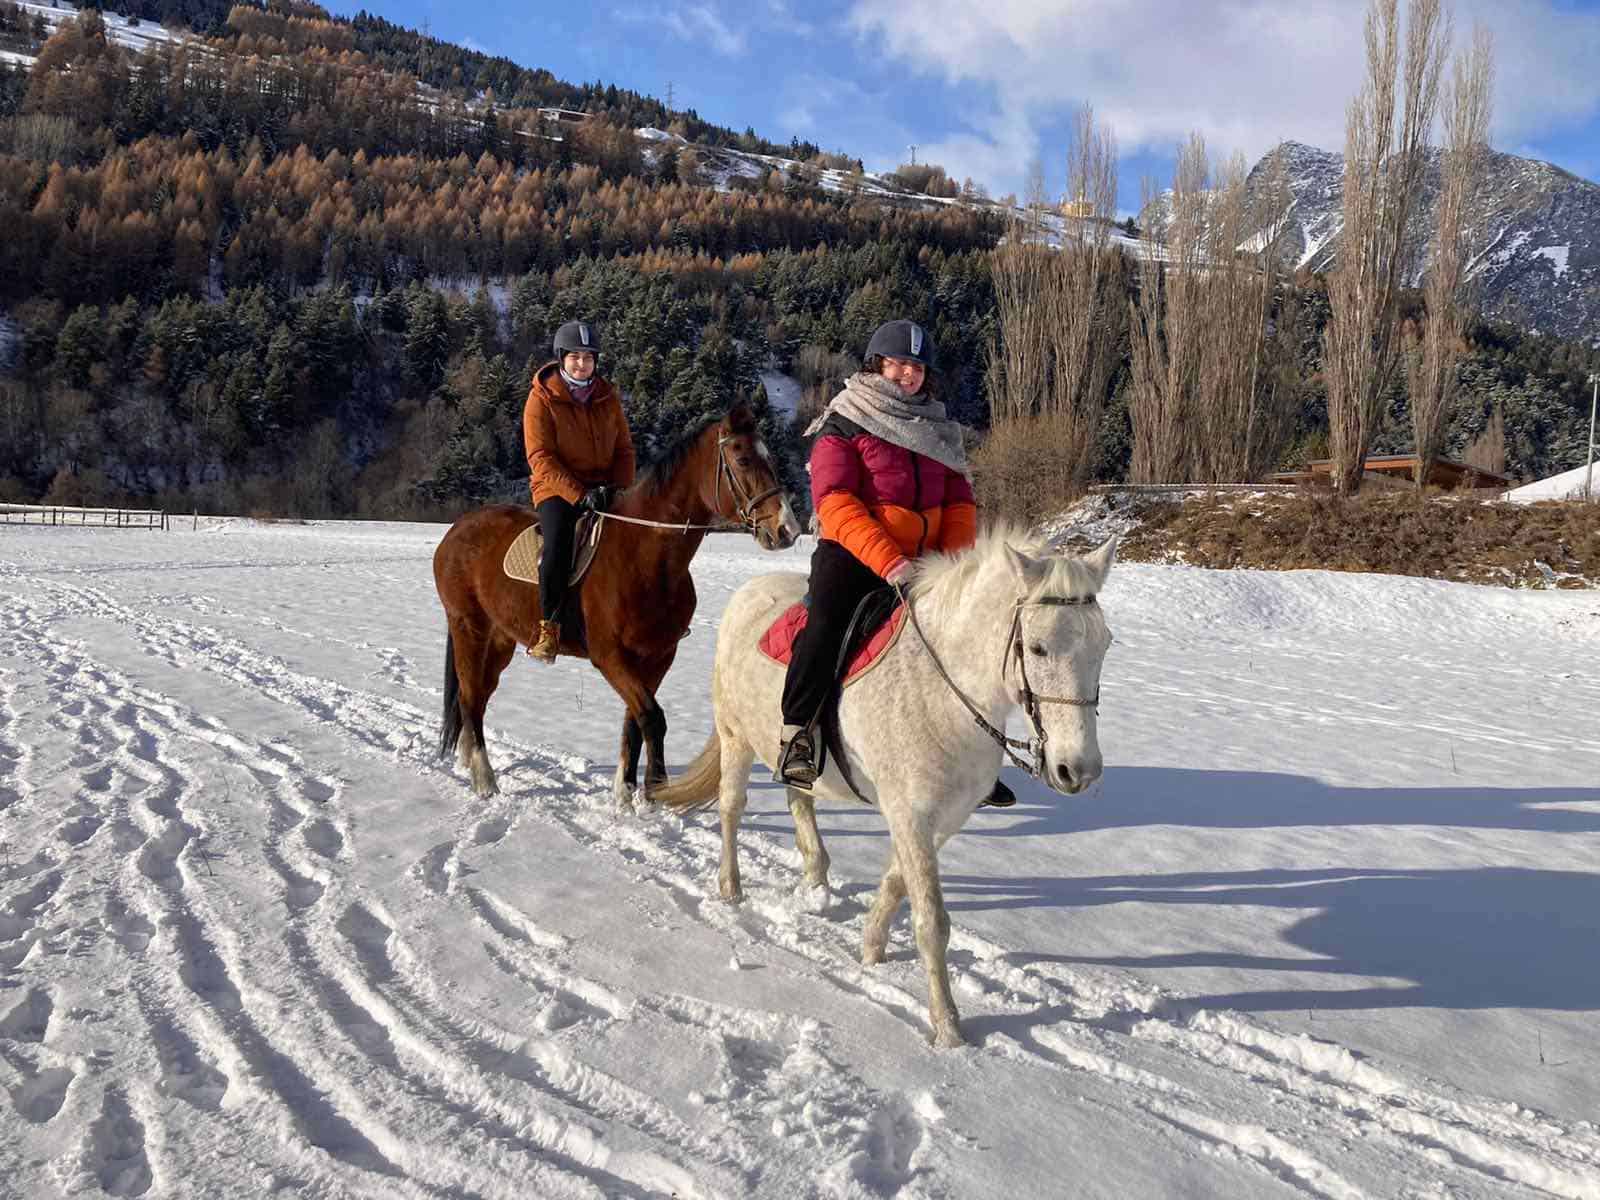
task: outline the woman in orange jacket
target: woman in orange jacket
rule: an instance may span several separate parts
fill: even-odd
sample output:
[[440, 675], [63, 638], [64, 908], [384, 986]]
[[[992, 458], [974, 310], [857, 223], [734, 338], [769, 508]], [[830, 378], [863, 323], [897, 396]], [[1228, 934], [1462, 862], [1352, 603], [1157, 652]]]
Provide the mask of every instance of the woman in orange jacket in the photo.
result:
[[554, 337], [555, 360], [536, 372], [525, 406], [523, 424], [533, 506], [537, 511], [544, 543], [539, 570], [541, 619], [538, 639], [527, 652], [542, 661], [554, 662], [560, 642], [560, 614], [567, 595], [575, 525], [581, 510], [605, 511], [615, 492], [632, 484], [636, 468], [635, 454], [618, 392], [596, 372], [600, 345], [593, 324], [574, 320], [562, 325]]
[[818, 434], [809, 459], [813, 503], [821, 528], [811, 563], [809, 617], [795, 644], [782, 698], [783, 742], [778, 772], [787, 784], [808, 790], [817, 776], [814, 721], [831, 692], [841, 643], [858, 604], [870, 591], [909, 579], [916, 558], [929, 551], [955, 551], [971, 545], [976, 537], [976, 503], [967, 471], [961, 425], [946, 417], [944, 405], [930, 396], [928, 375], [935, 363], [934, 345], [924, 329], [907, 319], [882, 324], [869, 341], [863, 366], [807, 432]]

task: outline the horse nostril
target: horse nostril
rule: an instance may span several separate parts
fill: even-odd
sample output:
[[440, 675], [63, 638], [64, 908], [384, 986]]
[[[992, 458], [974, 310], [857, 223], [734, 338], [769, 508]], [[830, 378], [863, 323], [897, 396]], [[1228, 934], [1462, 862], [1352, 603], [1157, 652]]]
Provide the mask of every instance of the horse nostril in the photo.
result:
[[1056, 772], [1058, 778], [1062, 784], [1070, 786], [1072, 783], [1072, 774], [1069, 768], [1066, 764], [1062, 763], [1057, 765]]

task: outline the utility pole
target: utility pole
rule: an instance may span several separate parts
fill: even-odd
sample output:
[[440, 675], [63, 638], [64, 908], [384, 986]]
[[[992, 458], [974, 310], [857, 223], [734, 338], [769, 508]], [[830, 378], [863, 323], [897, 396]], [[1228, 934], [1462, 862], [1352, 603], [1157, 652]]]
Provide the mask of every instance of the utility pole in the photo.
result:
[[674, 97], [675, 99], [675, 91], [673, 81], [669, 80], [666, 89], [666, 110], [669, 115], [675, 110]]
[[1585, 500], [1594, 501], [1593, 482], [1593, 470], [1595, 450], [1596, 424], [1596, 403], [1600, 396], [1600, 373], [1590, 373], [1586, 380], [1592, 385], [1591, 408], [1591, 419], [1589, 431], [1587, 463], [1585, 478]]
[[908, 147], [910, 154], [910, 165], [916, 165], [916, 144], [912, 144]]

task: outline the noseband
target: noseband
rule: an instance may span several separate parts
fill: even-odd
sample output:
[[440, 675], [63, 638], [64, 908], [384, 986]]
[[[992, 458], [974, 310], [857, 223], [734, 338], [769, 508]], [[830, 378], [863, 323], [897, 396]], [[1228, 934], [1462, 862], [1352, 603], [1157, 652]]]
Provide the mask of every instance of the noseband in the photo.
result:
[[[1030, 607], [1086, 607], [1096, 603], [1096, 596], [1048, 596], [1030, 600], [1018, 599], [1013, 606], [1013, 616], [1006, 646], [1002, 653], [1001, 676], [1004, 680], [1011, 656], [1016, 655], [1021, 686], [1020, 701], [1036, 736], [1026, 741], [1007, 737], [1003, 730], [995, 727], [951, 678], [923, 632], [908, 594], [896, 585], [914, 628], [943, 680], [967, 709], [981, 729], [998, 744], [1013, 764], [1033, 777], [1045, 782], [1045, 755], [1047, 735], [1042, 723], [1041, 706], [1052, 704], [1099, 709], [1099, 687], [1092, 699], [1068, 697], [1041, 696], [1033, 691], [1026, 674], [1022, 624], [1023, 609]], [[1018, 756], [1017, 750], [1031, 751], [1031, 763]]]

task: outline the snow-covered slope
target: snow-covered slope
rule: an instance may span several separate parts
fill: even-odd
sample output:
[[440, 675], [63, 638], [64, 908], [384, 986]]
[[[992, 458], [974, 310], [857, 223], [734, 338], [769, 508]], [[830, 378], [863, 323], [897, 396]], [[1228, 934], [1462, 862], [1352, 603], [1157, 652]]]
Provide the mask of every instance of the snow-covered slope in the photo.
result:
[[[101, 12], [108, 34], [112, 41], [137, 53], [156, 43], [182, 41], [185, 35], [168, 29], [156, 22], [144, 21], [132, 21], [118, 13]], [[35, 16], [42, 16], [52, 32], [62, 22], [75, 19], [79, 7], [68, 0], [59, 0], [55, 3], [41, 3], [37, 0], [17, 0], [18, 5], [30, 19]], [[0, 56], [16, 63], [29, 66], [36, 60], [33, 56], [14, 52], [0, 52]]]
[[1585, 465], [1511, 490], [1506, 493], [1506, 499], [1521, 503], [1530, 503], [1546, 500], [1567, 500], [1588, 498], [1589, 489], [1600, 494], [1600, 466], [1593, 468], [1592, 474], [1589, 465]]
[[[941, 854], [968, 1050], [928, 1050], [921, 972], [903, 919], [882, 968], [856, 964], [862, 920], [886, 847], [877, 815], [858, 807], [822, 813], [836, 891], [822, 912], [798, 883], [782, 791], [754, 777], [743, 839], [747, 903], [718, 901], [714, 822], [614, 814], [607, 797], [621, 715], [617, 700], [584, 665], [514, 662], [489, 712], [490, 747], [505, 793], [483, 803], [435, 755], [443, 631], [428, 570], [439, 527], [226, 523], [171, 534], [0, 528], [0, 1147], [0, 1195], [575, 1197], [1592, 1197], [1600, 1194], [1600, 1088], [1592, 1016], [1600, 1001], [1600, 751], [1593, 738], [1600, 608], [1588, 593], [1523, 593], [1395, 578], [1117, 567], [1103, 600], [1114, 632], [1101, 716], [1108, 774], [1092, 795], [1067, 801], [1011, 775], [1019, 806], [980, 814]], [[717, 615], [741, 580], [779, 564], [801, 569], [809, 546], [775, 557], [733, 537], [712, 539], [695, 564], [702, 609], [663, 690], [672, 762], [685, 762], [708, 734], [707, 679]]]
[[[1600, 305], [1600, 186], [1542, 161], [1493, 152], [1487, 157], [1474, 203], [1480, 215], [1470, 237], [1474, 273], [1486, 312], [1526, 328], [1568, 337], [1593, 338]], [[1342, 225], [1342, 155], [1287, 141], [1283, 147], [1292, 202], [1288, 238], [1288, 257], [1294, 264], [1318, 271], [1330, 268], [1337, 255]], [[1423, 200], [1412, 230], [1413, 249], [1419, 252], [1411, 282], [1415, 283], [1423, 264], [1419, 253], [1431, 227], [1438, 196], [1438, 158], [1435, 154], [1425, 180]], [[1263, 159], [1252, 171], [1252, 181], [1266, 180], [1270, 159]]]

